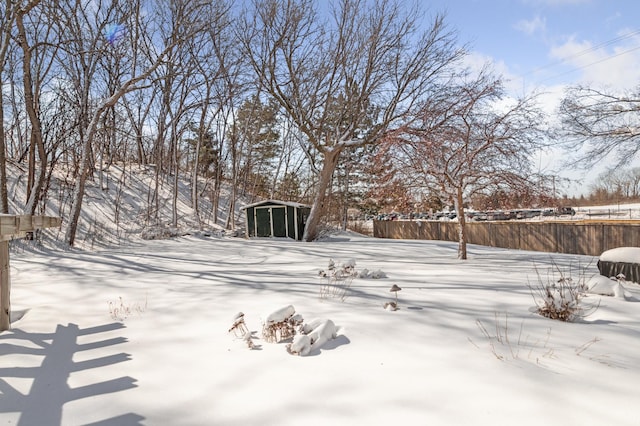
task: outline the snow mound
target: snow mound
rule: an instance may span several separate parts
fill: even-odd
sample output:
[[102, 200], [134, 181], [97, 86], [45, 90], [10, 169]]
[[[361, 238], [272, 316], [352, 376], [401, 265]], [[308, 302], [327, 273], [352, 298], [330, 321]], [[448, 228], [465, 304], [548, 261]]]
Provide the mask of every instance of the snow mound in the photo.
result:
[[284, 307], [270, 313], [267, 317], [265, 323], [269, 325], [286, 321], [295, 315], [295, 309], [292, 305], [288, 305]]
[[378, 279], [387, 278], [387, 275], [380, 269], [378, 269], [373, 271], [369, 271], [369, 270], [365, 268], [358, 274], [359, 278], [370, 279]]
[[640, 264], [640, 247], [618, 247], [620, 248], [611, 249], [603, 252], [600, 257], [599, 256], [600, 261], [611, 262], [635, 263]]
[[595, 275], [586, 283], [587, 293], [620, 298], [626, 300], [632, 300], [634, 299], [630, 293], [626, 291], [622, 283], [622, 279], [617, 279], [614, 277], [610, 278], [600, 275]]
[[319, 324], [308, 334], [301, 334], [295, 336], [292, 343], [287, 346], [287, 351], [293, 355], [305, 356], [314, 350], [319, 349], [329, 341], [337, 337], [337, 330], [335, 324], [329, 319], [314, 323]]

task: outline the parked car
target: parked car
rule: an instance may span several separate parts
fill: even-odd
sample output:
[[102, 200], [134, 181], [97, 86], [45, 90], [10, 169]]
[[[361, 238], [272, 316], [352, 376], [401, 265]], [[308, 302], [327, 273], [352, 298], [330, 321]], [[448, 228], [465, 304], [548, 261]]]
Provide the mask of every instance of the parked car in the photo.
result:
[[574, 216], [576, 213], [575, 209], [572, 207], [558, 207], [556, 210], [556, 215], [569, 215]]

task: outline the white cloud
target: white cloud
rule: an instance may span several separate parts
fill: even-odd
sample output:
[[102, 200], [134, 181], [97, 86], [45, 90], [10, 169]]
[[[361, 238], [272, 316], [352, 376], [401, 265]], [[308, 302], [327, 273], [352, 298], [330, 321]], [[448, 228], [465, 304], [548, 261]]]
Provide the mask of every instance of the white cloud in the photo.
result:
[[463, 60], [463, 66], [476, 73], [480, 71], [488, 65], [489, 65], [498, 76], [502, 76], [504, 81], [509, 81], [517, 77], [510, 72], [507, 65], [504, 61], [496, 61], [493, 57], [472, 51], [465, 56]]
[[[537, 103], [540, 108], [547, 116], [549, 125], [554, 126], [560, 125], [558, 111], [560, 103], [564, 96], [567, 85], [563, 83], [542, 85], [538, 84], [530, 84], [520, 75], [514, 74], [504, 62], [496, 60], [489, 56], [476, 53], [468, 54], [464, 62], [469, 69], [476, 72], [483, 68], [486, 64], [490, 64], [496, 74], [502, 76], [507, 95], [502, 103], [510, 103], [517, 97], [531, 95], [532, 90], [537, 93]], [[558, 173], [561, 177], [584, 183], [572, 188], [565, 188], [558, 184], [558, 192], [574, 195], [587, 192], [584, 188], [587, 172], [577, 169], [564, 169], [564, 162], [567, 158], [567, 154], [560, 146], [550, 149], [542, 150], [536, 160], [536, 169], [542, 173]], [[566, 52], [561, 48], [557, 53], [566, 55], [589, 48], [588, 44], [573, 43], [576, 45], [565, 45]], [[589, 176], [594, 176], [590, 171]]]
[[637, 87], [640, 82], [640, 34], [625, 40], [625, 42], [612, 47], [594, 45], [589, 41], [584, 40], [578, 41], [572, 38], [560, 45], [553, 46], [550, 51], [550, 55], [572, 69], [579, 77], [576, 82], [589, 85], [609, 87], [615, 89], [625, 90]]
[[528, 35], [532, 35], [536, 33], [544, 33], [546, 29], [546, 19], [536, 15], [533, 19], [529, 20], [521, 20], [517, 22], [514, 26], [515, 29], [524, 33]]

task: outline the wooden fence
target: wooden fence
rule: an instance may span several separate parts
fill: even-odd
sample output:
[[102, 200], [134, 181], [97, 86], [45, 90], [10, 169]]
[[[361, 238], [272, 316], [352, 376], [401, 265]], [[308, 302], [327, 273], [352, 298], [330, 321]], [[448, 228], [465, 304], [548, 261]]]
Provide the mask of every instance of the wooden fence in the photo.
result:
[[[640, 247], [640, 221], [562, 221], [520, 222], [467, 222], [467, 243], [505, 248], [584, 255], [599, 256], [603, 251], [618, 247]], [[373, 235], [380, 238], [458, 241], [458, 224], [454, 222], [424, 221], [374, 221]]]

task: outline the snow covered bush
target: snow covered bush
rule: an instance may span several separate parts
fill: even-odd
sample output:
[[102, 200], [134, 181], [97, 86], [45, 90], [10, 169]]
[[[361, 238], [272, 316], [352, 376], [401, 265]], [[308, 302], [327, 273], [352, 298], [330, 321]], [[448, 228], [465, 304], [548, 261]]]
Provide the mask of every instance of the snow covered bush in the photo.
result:
[[[304, 356], [316, 349], [320, 349], [326, 342], [337, 337], [337, 329], [332, 320], [314, 320], [306, 324], [301, 314], [296, 313], [293, 305], [287, 305], [270, 313], [263, 323], [262, 336], [265, 341], [271, 343], [277, 343], [287, 340], [291, 341], [286, 346], [286, 350], [291, 354]], [[238, 312], [233, 318], [229, 333], [233, 333], [236, 338], [243, 340], [249, 349], [261, 349], [259, 345], [254, 344], [252, 340], [254, 337], [245, 324], [244, 313]]]
[[354, 278], [369, 279], [380, 279], [388, 277], [380, 268], [372, 271], [365, 268], [360, 271], [356, 270], [356, 260], [350, 259], [345, 262], [337, 264], [333, 259], [329, 259], [327, 268], [318, 271], [318, 277], [324, 281], [320, 288], [320, 295], [321, 299], [330, 298], [335, 298], [344, 301], [348, 295], [352, 283]]
[[370, 279], [378, 279], [387, 278], [387, 276], [381, 269], [373, 270], [375, 271], [370, 271], [366, 268], [361, 271], [358, 275], [359, 278]]
[[238, 337], [242, 338], [247, 334], [249, 334], [249, 330], [246, 326], [244, 318], [244, 312], [238, 312], [233, 318], [232, 325], [228, 331], [229, 333], [233, 332], [237, 338]]
[[[330, 320], [326, 320], [322, 321], [317, 321], [311, 331], [305, 334], [300, 334], [294, 337], [293, 342], [287, 345], [287, 351], [293, 355], [305, 356], [315, 349], [319, 349], [328, 341], [337, 337], [337, 330], [335, 324]], [[303, 331], [309, 329], [303, 327]]]
[[599, 274], [593, 276], [586, 284], [586, 291], [587, 293], [614, 297], [626, 300], [635, 300], [633, 296], [625, 289], [624, 284], [626, 283], [624, 274], [618, 274], [618, 276], [608, 278]]
[[311, 342], [309, 336], [300, 334], [295, 336], [292, 342], [286, 346], [287, 352], [293, 355], [298, 355], [303, 356], [308, 355], [311, 349]]
[[561, 270], [555, 262], [552, 262], [552, 266], [544, 278], [536, 266], [537, 283], [533, 284], [529, 281], [529, 288], [536, 305], [536, 311], [541, 315], [551, 319], [570, 322], [587, 316], [597, 309], [598, 305], [585, 307], [583, 300], [586, 291], [585, 276], [585, 269], [580, 269], [578, 278], [574, 279], [571, 269], [565, 271]]
[[288, 305], [269, 314], [263, 324], [262, 335], [265, 341], [272, 343], [281, 341], [292, 338], [296, 333], [296, 328], [302, 325], [303, 320], [301, 315], [295, 313], [295, 309], [292, 305]]
[[333, 259], [329, 259], [327, 269], [318, 271], [318, 276], [324, 281], [320, 288], [320, 295], [321, 299], [330, 298], [336, 298], [344, 301], [348, 295], [349, 289], [354, 278], [358, 276], [358, 274], [355, 268], [356, 262], [352, 259], [337, 265]]

